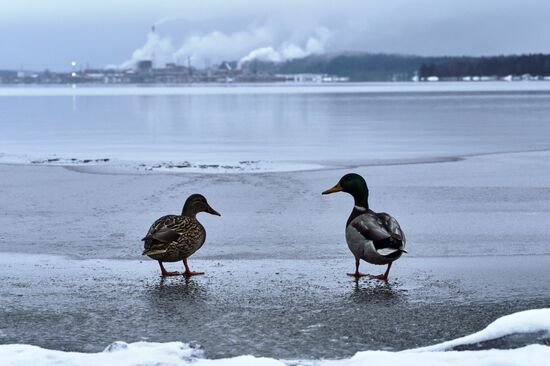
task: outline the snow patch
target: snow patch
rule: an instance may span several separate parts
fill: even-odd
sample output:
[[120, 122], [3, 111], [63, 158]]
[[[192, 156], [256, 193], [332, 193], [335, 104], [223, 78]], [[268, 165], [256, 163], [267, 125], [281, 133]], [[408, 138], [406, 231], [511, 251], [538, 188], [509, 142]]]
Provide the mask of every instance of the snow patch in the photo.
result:
[[29, 345], [0, 345], [0, 356], [1, 364], [7, 366], [34, 365], [81, 366], [111, 365], [124, 366], [146, 366], [150, 365], [177, 366], [191, 365], [200, 366], [246, 366], [250, 365], [265, 366], [301, 365], [308, 366], [355, 366], [364, 365], [375, 366], [458, 365], [470, 366], [511, 365], [547, 366], [550, 359], [550, 347], [536, 344], [514, 349], [471, 351], [444, 351], [452, 347], [496, 338], [517, 333], [550, 332], [550, 308], [544, 309], [530, 310], [509, 315], [496, 320], [483, 330], [474, 334], [432, 346], [399, 352], [377, 351], [360, 352], [348, 359], [336, 360], [321, 360], [289, 361], [249, 356], [241, 356], [225, 359], [206, 359], [201, 348], [180, 342], [158, 343], [140, 342], [132, 343], [116, 342], [108, 346], [103, 352], [93, 353], [66, 352], [46, 349]]
[[307, 361], [286, 361], [250, 356], [241, 356], [225, 359], [206, 359], [194, 354], [195, 350], [180, 342], [160, 343], [137, 342], [128, 344], [127, 347], [112, 351], [96, 353], [85, 353], [54, 351], [28, 345], [0, 345], [0, 357], [4, 366], [38, 365], [47, 366], [71, 366], [75, 365], [84, 366], [155, 366], [159, 365], [168, 366], [184, 366], [188, 365], [203, 366], [317, 366], [385, 366], [389, 365], [400, 366], [461, 365], [468, 366], [511, 365], [547, 366], [550, 358], [550, 347], [539, 345], [532, 345], [517, 349], [507, 350], [466, 351], [409, 353], [401, 352], [373, 351], [361, 352], [349, 359], [337, 360]]
[[533, 333], [542, 331], [550, 333], [550, 308], [544, 309], [535, 309], [516, 313], [499, 318], [482, 330], [473, 334], [431, 346], [410, 350], [414, 352], [433, 351], [444, 351], [457, 346], [471, 344], [499, 338], [509, 335], [519, 333]]
[[114, 365], [120, 366], [141, 365], [187, 365], [193, 358], [202, 357], [202, 351], [179, 342], [159, 343], [138, 342], [127, 344], [123, 342], [115, 342], [106, 348], [104, 352], [92, 353], [66, 352], [46, 349], [29, 345], [0, 345], [0, 362], [3, 366], [34, 365], [77, 365], [81, 366]]
[[323, 165], [310, 163], [298, 162], [252, 160], [219, 163], [213, 162], [207, 162], [201, 163], [185, 161], [130, 161], [108, 158], [67, 158], [54, 155], [43, 157], [30, 157], [26, 155], [9, 155], [0, 153], [0, 163], [10, 164], [39, 165], [74, 167], [88, 168], [90, 171], [97, 172], [144, 172], [181, 173], [256, 173], [279, 172], [314, 170], [323, 169]]

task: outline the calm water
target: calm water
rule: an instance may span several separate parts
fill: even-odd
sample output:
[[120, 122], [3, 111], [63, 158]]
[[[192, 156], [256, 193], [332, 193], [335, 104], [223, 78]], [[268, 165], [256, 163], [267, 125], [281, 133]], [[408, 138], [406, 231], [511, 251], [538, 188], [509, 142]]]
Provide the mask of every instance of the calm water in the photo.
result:
[[324, 87], [314, 88], [238, 86], [224, 89], [229, 92], [212, 92], [212, 87], [188, 87], [189, 93], [183, 88], [112, 88], [56, 89], [30, 88], [22, 93], [22, 88], [3, 89], [0, 95], [0, 153], [8, 160], [45, 158], [55, 155], [62, 158], [110, 158], [134, 161], [190, 161], [194, 163], [232, 163], [244, 160], [325, 162], [353, 160], [368, 161], [373, 160], [449, 156], [475, 153], [549, 148], [550, 129], [550, 83], [532, 83], [539, 91], [531, 91], [523, 85], [522, 90], [510, 91], [507, 83], [501, 83], [503, 91], [480, 91], [475, 84], [469, 92], [468, 84], [463, 83], [459, 92], [452, 88], [429, 90], [390, 84], [383, 90], [366, 86]]

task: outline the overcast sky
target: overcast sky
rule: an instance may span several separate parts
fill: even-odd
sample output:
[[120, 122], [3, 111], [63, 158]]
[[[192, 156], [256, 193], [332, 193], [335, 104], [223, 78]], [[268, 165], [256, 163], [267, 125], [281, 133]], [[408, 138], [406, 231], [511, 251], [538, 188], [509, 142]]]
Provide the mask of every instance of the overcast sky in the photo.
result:
[[[154, 57], [156, 63], [175, 61], [184, 62], [189, 56], [196, 66], [225, 59], [237, 60], [254, 58], [280, 60], [312, 54], [347, 50], [354, 51], [383, 52], [429, 55], [485, 55], [541, 52], [550, 53], [550, 0], [268, 0], [161, 0], [154, 1], [136, 0], [0, 0], [0, 69], [43, 69], [62, 70], [70, 68], [70, 62], [74, 60], [83, 66], [104, 67], [108, 65], [125, 66], [140, 58]], [[151, 25], [157, 23], [155, 35], [149, 34]]]

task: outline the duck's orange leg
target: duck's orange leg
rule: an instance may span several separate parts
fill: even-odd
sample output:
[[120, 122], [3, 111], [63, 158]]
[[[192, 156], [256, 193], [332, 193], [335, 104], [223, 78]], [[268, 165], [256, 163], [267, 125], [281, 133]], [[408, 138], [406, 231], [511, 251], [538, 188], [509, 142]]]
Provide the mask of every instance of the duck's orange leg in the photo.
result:
[[390, 262], [388, 265], [387, 269], [384, 274], [375, 276], [373, 276], [374, 278], [385, 281], [388, 281], [389, 272], [393, 262]]
[[197, 275], [202, 275], [205, 273], [203, 272], [197, 272], [191, 271], [187, 263], [187, 258], [183, 259], [183, 263], [185, 268], [185, 272], [183, 274], [184, 276], [189, 277]]
[[351, 277], [359, 278], [365, 276], [367, 276], [368, 275], [364, 273], [360, 273], [359, 270], [360, 261], [357, 257], [356, 260], [355, 272], [353, 273], [347, 273], [348, 276], [353, 276]]
[[166, 271], [166, 270], [163, 265], [161, 261], [158, 261], [159, 264], [161, 269], [161, 275], [162, 277], [171, 276], [177, 276], [182, 274], [178, 272], [172, 272]]

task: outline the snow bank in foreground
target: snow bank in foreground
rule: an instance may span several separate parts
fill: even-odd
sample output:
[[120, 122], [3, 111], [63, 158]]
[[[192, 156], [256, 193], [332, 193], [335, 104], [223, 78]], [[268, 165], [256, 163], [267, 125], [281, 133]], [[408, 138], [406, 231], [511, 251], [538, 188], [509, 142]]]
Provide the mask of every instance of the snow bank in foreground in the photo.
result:
[[395, 366], [405, 365], [405, 366], [458, 365], [470, 366], [503, 365], [510, 366], [514, 365], [543, 366], [548, 366], [548, 360], [550, 360], [550, 347], [539, 345], [531, 345], [519, 349], [507, 350], [466, 351], [438, 352], [425, 352], [421, 353], [403, 352], [396, 353], [379, 351], [361, 352], [348, 360], [319, 362], [318, 366], [386, 366], [390, 365]]
[[[444, 351], [460, 345], [472, 344], [502, 337], [507, 335], [519, 333], [532, 333], [542, 331], [550, 332], [550, 308], [542, 309], [529, 310], [516, 313], [499, 318], [482, 330], [473, 334], [453, 340], [430, 346], [411, 350], [415, 352], [430, 351]], [[550, 365], [550, 359], [548, 359], [548, 365]]]
[[320, 366], [353, 366], [366, 365], [373, 366], [404, 365], [408, 366], [451, 365], [479, 366], [484, 365], [511, 365], [548, 366], [550, 358], [550, 347], [541, 345], [531, 345], [515, 349], [471, 351], [442, 351], [453, 347], [493, 339], [513, 334], [545, 331], [550, 333], [550, 309], [541, 309], [521, 312], [500, 318], [481, 331], [474, 334], [451, 341], [428, 347], [400, 352], [373, 351], [359, 352], [353, 358], [341, 360], [303, 361], [286, 361], [248, 356], [241, 356], [228, 359], [209, 360], [204, 358], [201, 350], [179, 342], [161, 343], [140, 342], [129, 344], [119, 341], [112, 344], [102, 353], [81, 353], [50, 350], [28, 345], [0, 345], [0, 365], [5, 366], [36, 365], [79, 366], [115, 365], [120, 366], [147, 366], [151, 365], [175, 366], [184, 365], [207, 366], [246, 366], [250, 365], [267, 366], [297, 365]]
[[282, 366], [290, 365], [319, 366], [357, 366], [361, 365], [378, 366], [395, 366], [404, 365], [408, 366], [453, 365], [475, 366], [494, 365], [514, 365], [547, 366], [550, 359], [550, 347], [539, 345], [533, 345], [511, 350], [503, 350], [435, 352], [416, 353], [372, 351], [358, 353], [350, 359], [327, 361], [301, 361], [286, 362], [273, 359], [248, 356], [243, 356], [227, 359], [208, 360], [189, 357], [189, 349], [181, 343], [137, 343], [129, 344], [127, 349], [109, 353], [101, 353], [89, 354], [46, 350], [38, 347], [25, 345], [14, 345], [0, 346], [0, 363], [4, 366], [34, 365], [79, 366], [155, 366], [159, 365], [168, 366], [190, 365], [201, 366]]

